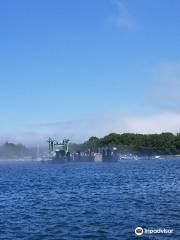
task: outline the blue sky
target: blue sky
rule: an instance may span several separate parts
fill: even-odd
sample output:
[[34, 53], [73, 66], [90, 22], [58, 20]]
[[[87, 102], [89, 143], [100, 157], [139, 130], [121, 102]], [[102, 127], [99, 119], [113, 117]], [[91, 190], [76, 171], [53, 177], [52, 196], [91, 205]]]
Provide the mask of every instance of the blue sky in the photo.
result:
[[38, 142], [43, 143], [48, 136], [61, 137], [68, 136], [74, 141], [82, 141], [92, 135], [101, 136], [110, 132], [154, 132], [171, 131], [176, 132], [180, 131], [180, 98], [178, 92], [180, 85], [180, 50], [179, 46], [180, 38], [180, 0], [159, 0], [155, 1], [147, 0], [93, 0], [89, 1], [79, 0], [33, 0], [29, 1], [17, 0], [8, 0], [0, 2], [0, 81], [1, 85], [0, 122], [1, 142], [6, 140], [31, 144]]

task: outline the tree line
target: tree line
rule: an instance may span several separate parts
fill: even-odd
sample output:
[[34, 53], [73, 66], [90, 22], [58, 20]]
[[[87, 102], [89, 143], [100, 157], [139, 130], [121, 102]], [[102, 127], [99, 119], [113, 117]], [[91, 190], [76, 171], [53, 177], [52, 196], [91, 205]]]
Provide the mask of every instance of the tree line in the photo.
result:
[[156, 134], [144, 134], [124, 133], [122, 134], [112, 133], [101, 138], [96, 137], [94, 136], [89, 138], [89, 140], [81, 144], [75, 144], [71, 145], [71, 149], [78, 151], [86, 151], [91, 150], [89, 151], [97, 152], [104, 148], [109, 148], [111, 149], [115, 147], [119, 151], [123, 153], [131, 152], [132, 153], [140, 155], [163, 155], [180, 154], [180, 133], [176, 134], [165, 132], [166, 133]]
[[29, 151], [25, 146], [21, 144], [16, 144], [7, 142], [5, 143], [4, 144], [0, 146], [0, 158], [2, 159], [6, 159], [17, 158], [22, 157], [28, 154], [29, 152]]

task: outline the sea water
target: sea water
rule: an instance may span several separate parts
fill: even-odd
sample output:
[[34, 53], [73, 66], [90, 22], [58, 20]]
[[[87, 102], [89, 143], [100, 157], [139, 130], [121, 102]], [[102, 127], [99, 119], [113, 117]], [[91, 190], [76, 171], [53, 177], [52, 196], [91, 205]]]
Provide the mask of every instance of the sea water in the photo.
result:
[[142, 235], [139, 239], [180, 239], [180, 159], [169, 159], [163, 160], [126, 160], [116, 163], [79, 163], [55, 164], [29, 163], [6, 163], [0, 164], [0, 239], [5, 240], [14, 240], [18, 239], [33, 240], [49, 240], [78, 239], [115, 240], [138, 239], [133, 230], [138, 226], [148, 229], [153, 228], [157, 229], [159, 228], [174, 229], [172, 234], [150, 234]]

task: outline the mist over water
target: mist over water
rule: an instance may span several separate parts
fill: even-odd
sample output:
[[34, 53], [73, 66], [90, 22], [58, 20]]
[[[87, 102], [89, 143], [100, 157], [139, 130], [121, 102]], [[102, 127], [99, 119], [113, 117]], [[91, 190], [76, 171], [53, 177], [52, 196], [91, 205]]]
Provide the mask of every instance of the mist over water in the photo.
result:
[[[139, 226], [146, 227], [154, 227], [171, 228], [175, 231], [174, 235], [169, 236], [170, 239], [180, 239], [180, 219], [179, 214], [180, 210], [179, 199], [180, 192], [179, 188], [180, 182], [180, 164], [179, 159], [173, 160], [169, 158], [165, 160], [139, 160], [135, 161], [126, 160], [116, 163], [72, 163], [56, 165], [51, 164], [29, 163], [0, 164], [0, 239], [10, 240], [15, 239], [33, 240], [38, 239], [44, 240], [77, 239], [136, 239], [134, 232], [135, 227]], [[166, 235], [151, 236], [151, 239], [169, 239]]]

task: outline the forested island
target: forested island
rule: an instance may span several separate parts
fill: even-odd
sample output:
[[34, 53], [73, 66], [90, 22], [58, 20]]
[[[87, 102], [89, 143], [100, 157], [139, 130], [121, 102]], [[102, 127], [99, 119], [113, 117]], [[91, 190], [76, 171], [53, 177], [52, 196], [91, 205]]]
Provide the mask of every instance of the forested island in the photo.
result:
[[85, 151], [89, 149], [94, 152], [98, 152], [99, 149], [106, 147], [112, 148], [116, 146], [117, 150], [123, 153], [131, 153], [139, 155], [173, 155], [180, 154], [180, 133], [176, 134], [171, 133], [167, 132], [168, 133], [154, 134], [144, 134], [124, 133], [122, 134], [112, 133], [101, 138], [95, 137], [90, 137], [89, 140], [81, 144], [75, 144], [71, 145], [71, 150]]
[[35, 157], [36, 153], [36, 149], [34, 148], [28, 148], [22, 144], [18, 144], [7, 142], [6, 142], [0, 146], [0, 159], [18, 159], [26, 157], [32, 158]]
[[[168, 133], [154, 134], [143, 134], [127, 133], [119, 134], [115, 133], [111, 133], [101, 138], [93, 136], [86, 141], [80, 144], [70, 143], [70, 152], [85, 152], [90, 150], [92, 152], [98, 152], [105, 148], [111, 149], [116, 148], [119, 152], [123, 154], [130, 153], [138, 155], [147, 155], [151, 156], [156, 155], [176, 155], [180, 154], [180, 133], [176, 134], [171, 133], [167, 132]], [[0, 159], [13, 159], [11, 158], [17, 159], [25, 157], [33, 158], [32, 159], [37, 157], [37, 147], [33, 147], [29, 148], [21, 144], [16, 144], [7, 142], [0, 146]], [[40, 156], [48, 152], [48, 147], [43, 147], [43, 149], [40, 149]]]

